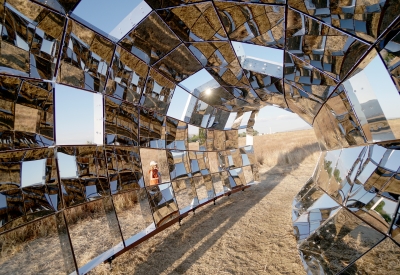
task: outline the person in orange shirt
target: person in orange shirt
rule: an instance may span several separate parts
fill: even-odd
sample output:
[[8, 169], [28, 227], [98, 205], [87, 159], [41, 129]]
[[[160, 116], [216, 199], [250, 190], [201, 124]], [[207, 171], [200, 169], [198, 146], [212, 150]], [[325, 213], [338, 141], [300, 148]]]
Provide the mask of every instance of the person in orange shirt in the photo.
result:
[[150, 164], [149, 176], [150, 180], [150, 186], [160, 184], [161, 182], [161, 175], [158, 169], [158, 165], [156, 161], [151, 161]]
[[158, 170], [158, 165], [156, 161], [151, 161], [150, 164], [149, 176], [150, 180], [149, 186], [152, 186], [147, 188], [148, 194], [150, 198], [150, 204], [154, 211], [156, 210], [154, 210], [162, 199], [162, 194], [159, 188], [158, 184], [162, 183], [161, 182], [161, 175], [159, 171]]

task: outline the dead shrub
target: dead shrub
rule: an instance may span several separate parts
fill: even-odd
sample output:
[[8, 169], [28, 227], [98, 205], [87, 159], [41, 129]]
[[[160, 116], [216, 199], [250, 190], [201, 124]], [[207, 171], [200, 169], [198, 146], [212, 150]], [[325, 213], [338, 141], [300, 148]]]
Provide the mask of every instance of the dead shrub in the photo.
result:
[[256, 156], [257, 162], [261, 165], [265, 164], [264, 163], [264, 159], [265, 161], [264, 155], [260, 154], [257, 154], [257, 158]]

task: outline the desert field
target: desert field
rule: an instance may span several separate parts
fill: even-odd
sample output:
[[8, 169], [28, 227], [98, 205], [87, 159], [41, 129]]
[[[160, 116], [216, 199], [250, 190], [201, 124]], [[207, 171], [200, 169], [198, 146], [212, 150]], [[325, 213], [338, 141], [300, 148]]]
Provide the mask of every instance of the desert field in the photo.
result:
[[[186, 218], [182, 220], [182, 225], [175, 224], [137, 247], [125, 253], [114, 260], [110, 268], [110, 264], [101, 264], [93, 270], [89, 274], [274, 274], [305, 274], [297, 249], [297, 245], [293, 232], [291, 217], [291, 210], [293, 198], [311, 175], [319, 155], [319, 148], [313, 130], [304, 130], [295, 132], [279, 133], [254, 137], [254, 148], [256, 159], [259, 164], [260, 182], [242, 192], [236, 193], [218, 200], [215, 206], [211, 204], [197, 210], [195, 215], [191, 214]], [[244, 138], [239, 140], [240, 146], [244, 145]]]

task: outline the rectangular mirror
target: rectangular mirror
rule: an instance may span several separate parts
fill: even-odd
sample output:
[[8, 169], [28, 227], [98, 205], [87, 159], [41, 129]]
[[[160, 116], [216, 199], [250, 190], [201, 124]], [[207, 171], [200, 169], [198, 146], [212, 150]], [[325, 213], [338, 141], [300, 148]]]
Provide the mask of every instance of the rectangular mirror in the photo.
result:
[[117, 46], [112, 64], [106, 88], [106, 94], [111, 95], [114, 97], [136, 104], [140, 101], [140, 96], [144, 89], [149, 68], [145, 63], [124, 49], [119, 46]]
[[146, 187], [148, 199], [150, 204], [150, 206], [156, 226], [158, 227], [179, 216], [179, 211], [174, 192], [171, 183], [165, 183], [165, 184], [150, 186]]
[[150, 149], [144, 148], [140, 148], [140, 153], [142, 169], [144, 177], [145, 185], [148, 186], [155, 185], [163, 183], [170, 182], [170, 171], [172, 171], [173, 163], [169, 163], [167, 157], [167, 150]]
[[[57, 128], [56, 129], [56, 141], [57, 145], [77, 145], [94, 144], [103, 145], [103, 95], [92, 93], [67, 86], [61, 85], [56, 85], [55, 110]], [[71, 112], [71, 106], [74, 106], [74, 112]]]
[[109, 67], [115, 47], [111, 41], [73, 20], [69, 20], [68, 23], [66, 39], [64, 41], [60, 65], [57, 78], [57, 82], [78, 88], [81, 88], [96, 92], [103, 92]]
[[398, 125], [399, 115], [396, 106], [400, 105], [400, 97], [396, 87], [393, 82], [383, 61], [378, 53], [374, 49], [370, 54], [370, 61], [360, 64], [355, 72], [343, 83], [355, 111], [363, 128], [363, 130], [369, 142], [392, 140], [400, 138], [400, 134]]
[[189, 211], [198, 205], [198, 200], [195, 186], [192, 180], [192, 178], [189, 178], [185, 179], [181, 179], [173, 181], [172, 184], [178, 205], [180, 210], [180, 214], [185, 213]]
[[187, 151], [179, 151], [173, 150], [169, 151], [172, 157], [171, 163], [173, 163], [173, 169], [170, 173], [170, 176], [171, 180], [183, 179], [184, 178], [191, 177], [191, 171], [190, 167], [189, 158], [187, 154]]
[[[135, 235], [144, 230], [149, 226], [148, 222], [145, 218], [146, 212], [141, 210], [143, 206], [149, 208], [146, 191], [144, 188], [140, 189], [126, 192], [115, 195], [113, 195], [113, 202], [118, 220], [125, 243], [130, 242], [132, 238], [133, 240]], [[150, 209], [146, 210], [150, 212]]]
[[168, 107], [171, 101], [172, 96], [175, 89], [175, 84], [174, 84], [162, 75], [156, 71], [152, 69], [150, 69], [149, 73], [147, 78], [146, 87], [142, 94], [140, 101], [140, 105], [144, 107], [149, 109], [149, 110], [157, 112], [163, 115], [167, 114]]
[[59, 14], [32, 2], [23, 3], [19, 1], [10, 1], [4, 4], [2, 11], [5, 21], [3, 24], [2, 52], [1, 57], [2, 69], [3, 73], [11, 74], [40, 79], [52, 80], [56, 70], [57, 57], [60, 53], [60, 45], [63, 38], [63, 31], [66, 18]]
[[[317, 268], [323, 270], [330, 270], [334, 272], [338, 272], [365, 253], [384, 238], [384, 235], [371, 227], [360, 219], [350, 213], [346, 210], [342, 208], [336, 214], [320, 227], [318, 228], [314, 234], [299, 246], [303, 263], [307, 268], [312, 269], [314, 264], [318, 264]], [[325, 251], [322, 258], [321, 250]], [[344, 249], [349, 252], [345, 254], [343, 252]]]
[[184, 122], [168, 117], [166, 117], [166, 147], [167, 149], [188, 150], [188, 124]]
[[235, 187], [236, 186], [246, 185], [246, 180], [244, 176], [243, 170], [242, 168], [239, 168], [235, 169], [229, 170], [229, 173], [230, 175], [233, 179], [235, 183]]
[[76, 272], [73, 253], [72, 253], [67, 230], [62, 212], [56, 214], [39, 220], [21, 227], [15, 230], [0, 235], [0, 240], [2, 243], [1, 252], [2, 256], [0, 260], [0, 266], [5, 273], [12, 274], [39, 274], [69, 274]]
[[104, 198], [64, 210], [66, 220], [77, 264], [80, 272], [84, 273], [86, 272], [124, 247], [115, 212], [112, 204], [111, 197], [104, 197]]

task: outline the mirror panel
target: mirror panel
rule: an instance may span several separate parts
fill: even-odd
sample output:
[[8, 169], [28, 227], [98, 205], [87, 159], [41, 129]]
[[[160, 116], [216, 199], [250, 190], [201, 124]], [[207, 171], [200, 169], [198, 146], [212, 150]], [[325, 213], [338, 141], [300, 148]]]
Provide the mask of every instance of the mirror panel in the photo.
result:
[[4, 17], [1, 46], [2, 50], [0, 55], [1, 69], [2, 73], [41, 79], [52, 80], [56, 70], [57, 57], [60, 53], [60, 47], [63, 36], [63, 32], [65, 21], [65, 17], [61, 15], [32, 2], [22, 3], [24, 2], [14, 0], [6, 2], [2, 8], [2, 17]]
[[[141, 187], [141, 189], [129, 191], [112, 196], [115, 210], [123, 237], [126, 245], [136, 239], [140, 232], [145, 231], [149, 224], [145, 216], [146, 211], [150, 211], [147, 199], [147, 194], [145, 189]], [[142, 210], [142, 207], [147, 208]], [[153, 222], [151, 217], [151, 223]]]
[[174, 49], [167, 55], [152, 66], [160, 71], [166, 76], [173, 81], [180, 82], [202, 69], [201, 65], [192, 54], [189, 50], [184, 44], [180, 44], [179, 46]]
[[179, 216], [179, 210], [171, 183], [165, 183], [163, 184], [150, 186], [146, 187], [147, 194], [155, 224], [158, 227], [175, 218]]
[[[336, 272], [341, 270], [361, 256], [384, 238], [384, 235], [344, 209], [341, 209], [325, 223], [310, 237], [299, 246], [302, 261], [306, 271], [312, 272], [316, 270], [321, 270], [324, 272]], [[339, 252], [344, 250], [348, 252], [346, 254]], [[319, 253], [324, 250], [324, 257]]]
[[224, 189], [223, 180], [220, 174], [218, 173], [210, 175], [212, 176], [212, 178], [213, 186], [215, 194], [215, 196], [218, 196], [224, 194]]
[[288, 8], [288, 16], [290, 19], [286, 28], [286, 47], [289, 53], [294, 55], [310, 64], [310, 65], [339, 80], [343, 80], [347, 74], [368, 49], [369, 45], [351, 36], [341, 32], [307, 16], [299, 12]]
[[186, 179], [182, 179], [174, 180], [172, 183], [173, 188], [176, 198], [177, 203], [179, 207], [179, 210], [181, 214], [189, 211], [198, 205], [198, 200], [195, 186], [192, 180], [192, 178], [188, 178]]
[[78, 88], [86, 89], [91, 91], [100, 92], [104, 90], [108, 70], [112, 60], [113, 51], [115, 47], [111, 41], [73, 20], [68, 21], [67, 31], [64, 42], [58, 75], [57, 78], [57, 82]]
[[[167, 54], [171, 50], [181, 43], [178, 38], [168, 27], [158, 15], [153, 10], [149, 15], [120, 40], [119, 44], [130, 52], [141, 59], [147, 64], [152, 65]], [[148, 35], [148, 30], [151, 29], [158, 30], [151, 35]]]
[[252, 167], [250, 166], [245, 166], [244, 168], [243, 166], [243, 171], [245, 182], [244, 180], [245, 184], [246, 185], [254, 183], [254, 179]]
[[[99, 263], [95, 262], [107, 258], [115, 251], [119, 251], [124, 247], [115, 212], [112, 204], [111, 197], [106, 197], [95, 201], [75, 207], [64, 210], [66, 220], [77, 264], [80, 272], [84, 272], [91, 269]], [[95, 258], [101, 254], [101, 258]]]
[[108, 95], [136, 104], [139, 102], [141, 95], [145, 88], [146, 81], [149, 68], [145, 63], [124, 49], [119, 46], [117, 46], [111, 66], [106, 88], [104, 92]]
[[304, 195], [302, 199], [294, 206], [293, 211], [293, 220], [294, 232], [298, 243], [303, 242], [307, 238], [328, 219], [335, 215], [337, 211], [341, 209], [340, 205], [333, 200], [326, 194], [318, 188], [312, 188], [308, 193]]
[[[386, 238], [372, 249], [366, 253], [360, 258], [346, 269], [344, 271], [342, 274], [347, 274], [345, 275], [353, 274], [356, 272], [370, 272], [374, 273], [379, 272], [389, 273], [396, 272], [391, 266], [391, 262], [398, 256], [400, 252], [399, 248], [390, 238]], [[370, 264], [382, 254], [385, 254], [386, 256], [382, 258], [382, 262], [380, 262], [375, 265]]]
[[263, 46], [282, 48], [283, 46], [283, 34], [284, 8], [281, 6], [263, 5], [235, 3], [217, 2], [216, 7], [219, 14], [230, 39], [234, 41], [246, 42]]
[[[179, 179], [190, 178], [191, 176], [190, 159], [187, 151], [181, 151], [171, 150], [170, 152], [172, 156], [173, 169], [170, 173], [170, 176], [171, 180], [175, 181]], [[190, 155], [193, 152], [189, 152]]]
[[348, 96], [359, 119], [365, 134], [369, 142], [392, 140], [399, 138], [399, 132], [397, 131], [399, 115], [395, 107], [400, 103], [400, 97], [396, 88], [392, 81], [380, 56], [374, 49], [369, 55], [357, 68], [356, 70], [343, 84], [346, 89]]
[[170, 163], [167, 157], [167, 151], [165, 150], [150, 149], [144, 148], [140, 148], [140, 154], [143, 173], [144, 177], [144, 181], [146, 186], [156, 185], [170, 182], [170, 173], [173, 169], [173, 161], [171, 167]]
[[[55, 120], [56, 124], [60, 126], [56, 128], [56, 136], [58, 137], [56, 141], [57, 145], [68, 145], [103, 144], [103, 97], [101, 94], [88, 92], [78, 89], [63, 85], [56, 85], [55, 89], [56, 93], [55, 110], [56, 119]], [[70, 112], [72, 106], [76, 108], [74, 112]]]
[[[2, 243], [1, 251], [2, 255], [0, 263], [4, 274], [11, 272], [15, 274], [19, 273], [30, 274], [38, 272], [44, 274], [69, 274], [75, 272], [74, 257], [71, 248], [68, 233], [62, 212], [47, 217], [0, 235], [0, 239]], [[53, 264], [48, 264], [49, 260]]]
[[166, 117], [166, 122], [165, 120], [166, 126], [165, 125], [166, 131], [166, 148], [169, 149], [188, 150], [188, 124], [178, 120], [168, 117]]
[[[90, 26], [97, 31], [103, 33], [114, 41], [118, 41], [136, 25], [146, 17], [152, 10], [148, 4], [144, 1], [134, 1], [124, 2], [123, 5], [114, 6], [109, 2], [99, 2], [94, 6], [92, 2], [84, 0], [80, 1], [69, 1], [63, 0], [61, 1], [50, 1], [52, 5], [58, 4], [58, 6], [64, 5], [66, 4], [61, 2], [75, 2], [75, 7], [71, 16], [86, 25]], [[87, 10], [90, 10], [98, 16], [95, 17], [87, 17]], [[103, 18], [107, 18], [109, 22], [105, 25]], [[43, 2], [47, 5], [47, 0]]]
[[174, 84], [155, 70], [150, 68], [146, 83], [146, 87], [142, 94], [140, 101], [140, 105], [152, 111], [158, 112], [160, 114], [164, 115], [167, 113], [168, 107], [171, 101], [172, 96], [175, 89], [175, 84]]

